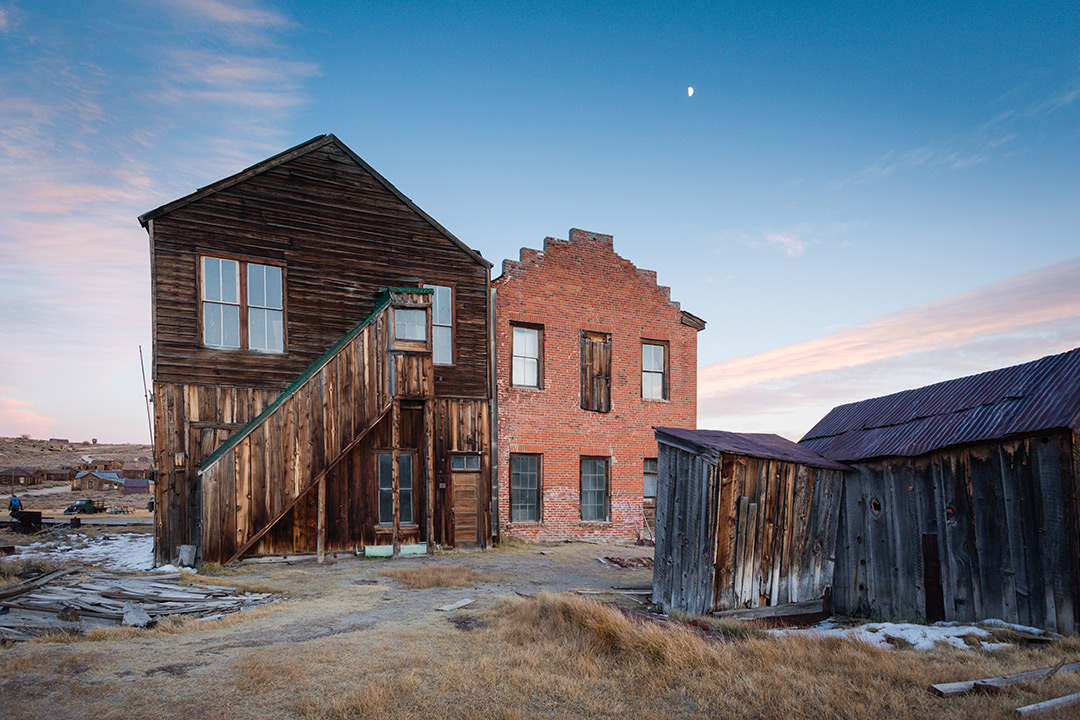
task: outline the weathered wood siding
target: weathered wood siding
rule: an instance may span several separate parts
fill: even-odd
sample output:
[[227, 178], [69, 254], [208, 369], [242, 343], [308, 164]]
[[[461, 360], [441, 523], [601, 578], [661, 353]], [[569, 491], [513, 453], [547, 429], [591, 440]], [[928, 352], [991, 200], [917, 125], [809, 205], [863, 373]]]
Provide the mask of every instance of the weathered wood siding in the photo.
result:
[[[487, 267], [468, 254], [398, 198], [333, 142], [151, 220], [153, 302], [155, 313], [154, 379], [160, 382], [284, 388], [331, 345], [373, 311], [379, 288], [424, 283], [454, 288], [454, 365], [437, 366], [435, 392], [445, 396], [488, 397]], [[284, 355], [203, 347], [199, 334], [198, 257], [203, 254], [232, 256], [244, 260], [283, 263], [287, 347]]]
[[433, 401], [434, 449], [434, 542], [445, 545], [455, 545], [452, 510], [450, 457], [456, 453], [480, 454], [481, 463], [479, 497], [481, 508], [478, 531], [481, 547], [488, 547], [492, 536], [491, 517], [491, 427], [490, 404], [487, 400], [460, 398], [437, 398]]
[[993, 618], [1070, 633], [1077, 627], [1078, 597], [1078, 483], [1077, 436], [1069, 430], [1014, 440], [947, 449], [912, 458], [892, 458], [852, 464], [856, 471], [848, 475], [841, 515], [833, 598], [837, 612], [873, 616], [940, 619], [964, 621]]
[[660, 441], [656, 526], [655, 599], [665, 606], [696, 613], [797, 602], [819, 598], [832, 583], [836, 535], [844, 472], [795, 463], [723, 453], [712, 455], [678, 448]]

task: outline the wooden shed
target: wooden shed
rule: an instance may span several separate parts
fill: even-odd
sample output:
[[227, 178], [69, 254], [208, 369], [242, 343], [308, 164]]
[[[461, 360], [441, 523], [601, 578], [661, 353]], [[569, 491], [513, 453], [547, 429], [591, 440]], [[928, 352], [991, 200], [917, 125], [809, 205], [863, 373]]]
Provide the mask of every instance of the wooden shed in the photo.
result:
[[993, 618], [1069, 633], [1077, 628], [1080, 547], [1078, 543], [1080, 466], [1080, 349], [1028, 363], [837, 407], [805, 436], [799, 445], [854, 468], [847, 476], [840, 518], [833, 600], [836, 611], [856, 615], [965, 621]]
[[666, 428], [655, 428], [659, 448], [655, 562], [653, 599], [664, 608], [699, 613], [795, 603], [822, 598], [832, 581], [836, 531], [845, 467], [777, 435]]
[[322, 135], [139, 217], [150, 238], [152, 306], [155, 456], [155, 562], [175, 561], [180, 545], [196, 545], [199, 559], [225, 563], [246, 555], [355, 552], [382, 545], [397, 553], [403, 544], [487, 547], [491, 539], [491, 436], [490, 263], [428, 215], [333, 135]]

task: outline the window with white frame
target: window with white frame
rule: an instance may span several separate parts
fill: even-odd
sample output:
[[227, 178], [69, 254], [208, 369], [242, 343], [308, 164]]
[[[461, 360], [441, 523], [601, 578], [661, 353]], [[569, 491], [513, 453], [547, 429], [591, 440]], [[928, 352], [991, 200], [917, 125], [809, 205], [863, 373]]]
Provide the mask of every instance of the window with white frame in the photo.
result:
[[434, 291], [432, 305], [433, 363], [437, 365], [450, 365], [454, 364], [453, 345], [453, 324], [454, 316], [453, 289], [445, 286], [431, 286]]
[[511, 380], [512, 385], [522, 387], [540, 388], [542, 384], [543, 365], [542, 360], [542, 328], [529, 326], [516, 326], [512, 327], [512, 357]]
[[662, 400], [667, 399], [667, 384], [666, 344], [654, 342], [642, 341], [642, 368], [641, 395], [643, 399]]
[[215, 257], [203, 256], [201, 262], [202, 339], [206, 347], [252, 350], [280, 353], [284, 351], [285, 339], [283, 273], [280, 266]]

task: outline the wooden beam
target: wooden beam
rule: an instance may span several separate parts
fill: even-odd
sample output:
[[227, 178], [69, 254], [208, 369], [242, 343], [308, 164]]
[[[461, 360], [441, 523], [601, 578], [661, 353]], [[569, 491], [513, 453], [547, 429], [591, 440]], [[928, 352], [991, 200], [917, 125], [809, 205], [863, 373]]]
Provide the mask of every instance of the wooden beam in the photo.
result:
[[[1056, 672], [1054, 667], [1020, 673], [976, 680], [950, 683], [942, 683], [931, 685], [930, 690], [933, 694], [943, 697], [950, 697], [965, 694], [976, 690], [976, 685], [1002, 687], [1011, 686], [1031, 681], [1040, 681], [1048, 678], [1051, 672]], [[1061, 665], [1057, 670], [1071, 672], [1080, 671], [1080, 662]]]
[[[327, 464], [326, 468], [317, 475], [290, 500], [280, 512], [246, 542], [226, 561], [226, 565], [233, 563], [255, 544], [295, 506], [329, 471], [335, 465], [360, 443], [367, 434], [386, 416], [391, 409], [391, 405], [387, 404], [378, 414], [338, 455], [334, 460]], [[297, 464], [298, 460], [294, 456], [294, 478], [298, 469]]]
[[429, 555], [434, 554], [433, 513], [433, 508], [435, 492], [434, 471], [434, 448], [433, 399], [429, 397], [424, 402], [424, 438], [426, 474], [426, 548]]
[[1018, 717], [1037, 717], [1047, 715], [1068, 708], [1080, 706], [1080, 692], [1046, 701], [1016, 708], [1015, 713]]
[[[401, 417], [400, 402], [396, 397], [392, 402], [392, 488], [393, 510], [393, 557], [398, 557], [400, 553], [400, 466]], [[415, 476], [415, 467], [412, 472]]]
[[323, 564], [325, 557], [326, 533], [326, 480], [324, 476], [318, 482], [317, 505], [317, 561]]

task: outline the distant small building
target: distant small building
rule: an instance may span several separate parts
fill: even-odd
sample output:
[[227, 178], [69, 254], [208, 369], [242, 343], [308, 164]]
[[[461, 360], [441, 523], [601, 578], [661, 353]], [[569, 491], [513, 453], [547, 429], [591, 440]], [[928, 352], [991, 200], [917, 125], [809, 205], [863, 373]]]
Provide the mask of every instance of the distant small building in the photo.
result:
[[659, 448], [653, 600], [667, 610], [674, 608], [696, 614], [818, 600], [832, 584], [836, 533], [846, 467], [777, 435], [657, 427], [654, 431]]
[[124, 469], [124, 462], [119, 460], [112, 459], [92, 458], [87, 458], [87, 456], [83, 456], [85, 463], [79, 468], [84, 471], [118, 471]]
[[124, 479], [121, 473], [117, 471], [86, 471], [78, 473], [72, 480], [72, 491], [95, 490], [109, 491], [114, 490], [122, 490], [124, 486]]
[[147, 478], [131, 478], [125, 477], [123, 480], [123, 495], [138, 494], [145, 494], [151, 492], [151, 481]]
[[56, 469], [40, 468], [35, 471], [35, 475], [39, 477], [42, 481], [54, 481], [69, 482], [77, 472], [69, 468]]
[[148, 461], [137, 460], [133, 462], [125, 462], [122, 473], [125, 478], [130, 479], [136, 478], [141, 479], [150, 479], [153, 468], [152, 464]]
[[7, 486], [9, 489], [13, 487], [39, 485], [42, 481], [40, 477], [33, 472], [35, 471], [25, 468], [9, 468], [0, 471], [0, 487]]

